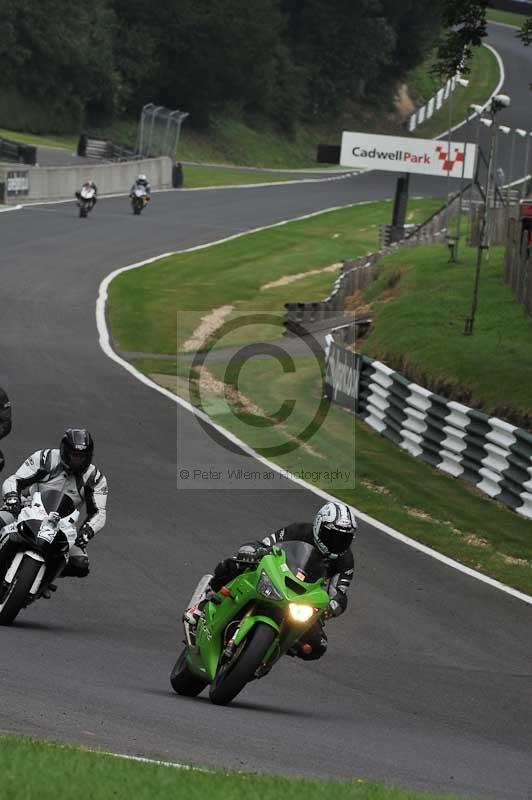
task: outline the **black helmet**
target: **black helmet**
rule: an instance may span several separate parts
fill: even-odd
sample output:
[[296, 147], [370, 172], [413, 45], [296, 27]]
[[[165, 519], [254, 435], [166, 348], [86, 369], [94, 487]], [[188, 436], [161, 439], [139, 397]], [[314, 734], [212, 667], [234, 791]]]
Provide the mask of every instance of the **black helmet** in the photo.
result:
[[353, 513], [349, 506], [339, 502], [329, 502], [318, 511], [313, 524], [313, 535], [316, 546], [322, 554], [330, 558], [336, 558], [348, 550], [353, 540], [356, 530], [357, 524]]
[[83, 429], [73, 429], [69, 428], [65, 432], [61, 441], [60, 448], [60, 452], [61, 460], [66, 470], [76, 475], [83, 474], [91, 463], [94, 449], [93, 439], [88, 431]]

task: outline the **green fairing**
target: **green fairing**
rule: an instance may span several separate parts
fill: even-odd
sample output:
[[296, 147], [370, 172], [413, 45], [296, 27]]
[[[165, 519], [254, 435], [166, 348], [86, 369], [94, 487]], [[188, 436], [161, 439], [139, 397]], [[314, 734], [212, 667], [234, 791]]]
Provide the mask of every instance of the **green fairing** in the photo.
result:
[[[226, 584], [232, 596], [219, 595], [221, 601], [219, 605], [212, 602], [206, 604], [203, 617], [198, 624], [196, 646], [186, 648], [186, 663], [191, 673], [212, 684], [220, 668], [224, 662], [224, 650], [227, 639], [223, 637], [227, 626], [234, 620], [234, 626], [229, 638], [233, 639], [233, 656], [235, 663], [239, 656], [238, 649], [259, 623], [269, 625], [275, 632], [274, 640], [267, 648], [262, 659], [261, 668], [265, 674], [273, 665], [302, 635], [308, 628], [315, 624], [329, 603], [329, 596], [323, 586], [324, 579], [320, 578], [313, 583], [300, 580], [287, 564], [287, 549], [293, 552], [312, 553], [311, 560], [321, 559], [318, 552], [309, 545], [297, 542], [289, 542], [275, 547], [261, 559], [256, 568], [250, 568]], [[316, 611], [307, 623], [295, 622], [290, 615], [289, 603], [295, 603], [312, 606]], [[273, 588], [282, 596], [280, 600], [264, 596], [258, 589], [259, 580], [265, 572]], [[301, 588], [297, 592], [287, 584], [286, 578]]]

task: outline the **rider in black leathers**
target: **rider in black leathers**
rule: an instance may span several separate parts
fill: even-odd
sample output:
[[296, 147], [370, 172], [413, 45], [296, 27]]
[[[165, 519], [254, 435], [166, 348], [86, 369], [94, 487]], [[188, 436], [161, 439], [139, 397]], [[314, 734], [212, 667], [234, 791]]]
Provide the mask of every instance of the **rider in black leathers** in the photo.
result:
[[[194, 641], [197, 623], [208, 600], [219, 601], [216, 593], [227, 583], [247, 568], [253, 567], [276, 542], [287, 541], [304, 541], [316, 547], [324, 557], [327, 565], [327, 586], [330, 599], [329, 605], [324, 615], [325, 619], [341, 615], [347, 607], [347, 592], [354, 576], [354, 560], [351, 546], [356, 530], [356, 521], [352, 510], [343, 503], [331, 502], [322, 507], [317, 514], [313, 523], [292, 523], [267, 536], [261, 541], [241, 545], [236, 557], [222, 560], [216, 567], [208, 588], [198, 603], [184, 613], [184, 621], [189, 640]], [[288, 653], [307, 660], [319, 659], [327, 651], [327, 639], [322, 618], [309, 629], [293, 651]]]
[[[12, 425], [11, 412], [11, 405], [5, 391], [0, 387], [0, 439], [4, 438], [10, 433]], [[0, 473], [5, 465], [5, 462], [3, 454], [0, 450]]]

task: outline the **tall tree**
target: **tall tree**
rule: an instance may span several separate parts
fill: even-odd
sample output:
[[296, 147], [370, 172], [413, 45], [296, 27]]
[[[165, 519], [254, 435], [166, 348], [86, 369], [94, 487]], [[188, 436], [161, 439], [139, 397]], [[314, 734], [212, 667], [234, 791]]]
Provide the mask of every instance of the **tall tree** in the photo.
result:
[[444, 28], [444, 34], [439, 43], [436, 68], [442, 77], [452, 77], [459, 71], [465, 73], [469, 72], [469, 65], [473, 47], [479, 46], [486, 35], [486, 14], [487, 0], [440, 0], [441, 6], [442, 23]]
[[24, 96], [49, 104], [52, 110], [67, 107], [75, 114], [81, 114], [86, 106], [112, 108], [115, 76], [113, 69], [112, 32], [114, 17], [106, 0], [94, 0], [86, 4], [80, 4], [74, 0], [41, 0], [37, 3], [32, 0], [0, 0], [0, 18], [2, 22], [2, 36], [0, 40], [0, 55], [3, 67], [3, 87], [16, 90]]

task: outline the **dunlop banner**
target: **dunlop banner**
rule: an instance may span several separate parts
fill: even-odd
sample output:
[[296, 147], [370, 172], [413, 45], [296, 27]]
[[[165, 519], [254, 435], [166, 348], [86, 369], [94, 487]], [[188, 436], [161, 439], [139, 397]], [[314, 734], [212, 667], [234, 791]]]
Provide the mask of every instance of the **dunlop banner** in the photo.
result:
[[475, 144], [444, 141], [387, 136], [363, 133], [343, 132], [340, 160], [342, 166], [391, 171], [455, 177], [469, 179], [473, 178], [474, 174], [477, 148]]
[[330, 400], [354, 412], [357, 410], [359, 381], [362, 362], [362, 356], [350, 350], [346, 350], [334, 341], [330, 341], [327, 355], [325, 385], [325, 391]]

